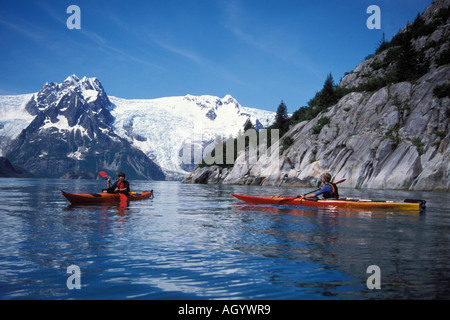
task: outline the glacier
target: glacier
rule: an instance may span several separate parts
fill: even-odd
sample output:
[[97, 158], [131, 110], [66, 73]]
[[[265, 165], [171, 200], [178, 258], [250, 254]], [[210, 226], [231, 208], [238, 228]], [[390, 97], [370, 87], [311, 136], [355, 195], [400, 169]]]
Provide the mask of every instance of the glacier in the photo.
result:
[[114, 107], [111, 113], [115, 119], [114, 124], [115, 132], [120, 136], [125, 138], [133, 145], [140, 149], [149, 157], [162, 167], [166, 174], [174, 179], [178, 179], [188, 174], [195, 165], [195, 161], [201, 160], [186, 156], [186, 152], [194, 155], [195, 150], [205, 150], [218, 138], [236, 137], [239, 132], [243, 132], [245, 124], [250, 120], [254, 126], [261, 128], [271, 124], [275, 118], [275, 112], [241, 106], [231, 95], [227, 95], [223, 98], [208, 95], [198, 96], [187, 95], [154, 99], [125, 99], [109, 96]]
[[3, 152], [12, 139], [18, 136], [22, 130], [28, 126], [34, 118], [34, 116], [28, 113], [25, 109], [26, 103], [33, 98], [33, 94], [23, 94], [21, 95], [1, 95], [0, 98], [0, 156], [3, 156]]

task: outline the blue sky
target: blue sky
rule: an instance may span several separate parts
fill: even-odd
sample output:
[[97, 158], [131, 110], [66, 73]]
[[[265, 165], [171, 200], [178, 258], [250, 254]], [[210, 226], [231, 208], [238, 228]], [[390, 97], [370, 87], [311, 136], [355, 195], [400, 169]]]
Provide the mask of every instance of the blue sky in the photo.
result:
[[[0, 95], [37, 92], [45, 82], [61, 82], [70, 74], [99, 78], [108, 94], [116, 97], [149, 99], [190, 94], [224, 96], [230, 93], [241, 105], [275, 111], [282, 99], [291, 113], [306, 104], [322, 87], [327, 75], [331, 72], [336, 83], [377, 48], [384, 32], [389, 41], [407, 22], [411, 22], [431, 4], [431, 0], [351, 0], [345, 1], [317, 0], [313, 1], [287, 0], [160, 0], [156, 1], [76, 0], [34, 0], [0, 0]], [[81, 11], [81, 29], [68, 30], [66, 22], [71, 15], [65, 12], [70, 5], [78, 5]], [[367, 29], [366, 22], [371, 15], [365, 12], [371, 4], [381, 8], [381, 29]]]

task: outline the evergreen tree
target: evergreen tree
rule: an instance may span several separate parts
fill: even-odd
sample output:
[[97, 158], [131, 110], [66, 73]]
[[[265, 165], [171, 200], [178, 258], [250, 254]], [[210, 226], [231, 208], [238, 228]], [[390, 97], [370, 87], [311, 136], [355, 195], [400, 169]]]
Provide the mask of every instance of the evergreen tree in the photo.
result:
[[415, 74], [416, 65], [416, 61], [415, 52], [411, 44], [411, 39], [409, 35], [409, 32], [405, 32], [400, 39], [401, 43], [401, 50], [399, 56], [396, 68], [396, 75], [397, 81], [407, 81], [413, 79]]
[[244, 132], [245, 132], [250, 129], [255, 129], [253, 124], [251, 120], [252, 119], [248, 119], [244, 126]]
[[336, 96], [334, 88], [334, 83], [333, 78], [331, 73], [329, 73], [326, 79], [322, 90], [320, 94], [320, 104], [323, 109], [324, 109], [332, 105], [337, 102]]
[[280, 104], [277, 109], [275, 120], [275, 122], [273, 128], [281, 130], [280, 131], [280, 136], [284, 135], [289, 129], [290, 122], [289, 117], [287, 112], [287, 108], [283, 100], [282, 100]]
[[400, 47], [400, 54], [399, 52], [395, 74], [397, 82], [406, 81], [412, 81], [417, 79], [429, 71], [429, 60], [425, 58], [424, 52], [416, 51], [412, 45], [411, 42], [415, 35], [415, 33], [419, 33], [421, 28], [424, 24], [423, 19], [419, 16], [413, 24], [407, 27], [406, 31], [396, 36]]
[[420, 13], [418, 13], [416, 18], [409, 29], [410, 29], [412, 39], [413, 38], [415, 38], [419, 36], [425, 24], [425, 22], [423, 18], [421, 17]]
[[291, 122], [296, 123], [306, 120], [310, 120], [316, 117], [320, 113], [327, 110], [329, 107], [338, 102], [338, 101], [344, 94], [342, 90], [341, 91], [337, 90], [331, 73], [329, 73], [324, 83], [323, 87], [321, 91], [317, 92], [313, 98], [308, 101], [308, 106], [302, 107], [294, 113], [291, 119]]

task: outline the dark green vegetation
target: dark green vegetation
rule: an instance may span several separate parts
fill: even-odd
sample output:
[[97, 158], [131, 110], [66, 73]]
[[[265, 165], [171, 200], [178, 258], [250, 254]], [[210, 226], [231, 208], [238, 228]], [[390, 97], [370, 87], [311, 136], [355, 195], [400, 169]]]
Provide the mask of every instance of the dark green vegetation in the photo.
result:
[[435, 97], [440, 98], [450, 97], [450, 83], [445, 84], [439, 85], [438, 85], [434, 88], [433, 93]]

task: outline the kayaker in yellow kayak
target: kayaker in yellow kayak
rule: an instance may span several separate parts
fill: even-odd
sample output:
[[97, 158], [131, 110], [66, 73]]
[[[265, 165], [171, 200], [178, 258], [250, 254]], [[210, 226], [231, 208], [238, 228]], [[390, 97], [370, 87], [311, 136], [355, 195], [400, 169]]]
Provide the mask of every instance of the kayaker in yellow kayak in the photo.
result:
[[310, 195], [308, 195], [302, 194], [297, 197], [306, 198], [310, 198], [317, 197], [321, 194], [325, 199], [329, 199], [333, 198], [338, 199], [339, 197], [339, 193], [336, 184], [332, 183], [331, 180], [332, 177], [330, 173], [324, 173], [322, 176], [322, 184], [324, 184], [324, 186], [317, 192]]
[[118, 175], [118, 179], [111, 187], [110, 183], [112, 179], [108, 178], [107, 183], [107, 189], [104, 189], [103, 192], [114, 193], [122, 193], [126, 195], [128, 195], [130, 191], [130, 187], [129, 183], [125, 178], [125, 173], [119, 171]]

